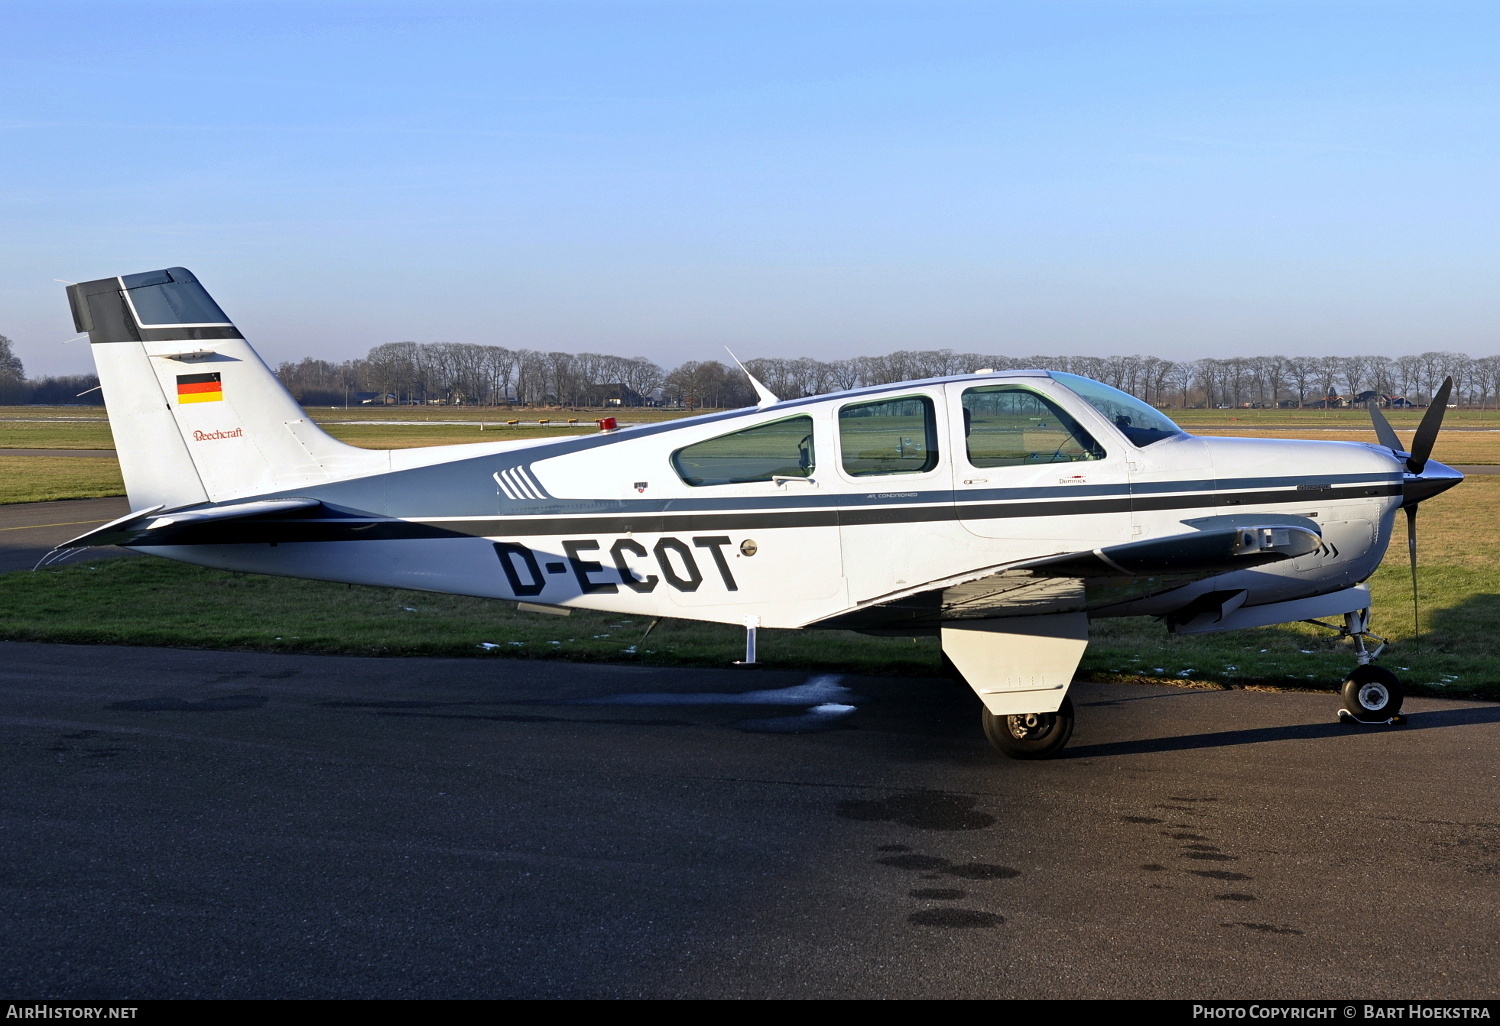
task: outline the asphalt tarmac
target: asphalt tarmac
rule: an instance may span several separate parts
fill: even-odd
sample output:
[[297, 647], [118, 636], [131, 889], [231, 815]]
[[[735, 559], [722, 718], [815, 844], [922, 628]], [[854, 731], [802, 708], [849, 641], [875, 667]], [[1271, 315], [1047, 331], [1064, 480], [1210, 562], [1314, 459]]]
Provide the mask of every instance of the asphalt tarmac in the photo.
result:
[[[125, 515], [131, 510], [125, 497], [97, 499], [80, 499], [0, 505], [0, 572], [30, 570], [54, 547], [105, 523]], [[130, 554], [125, 550], [109, 546], [90, 550], [88, 554], [91, 559]]]
[[733, 670], [678, 670], [523, 661], [372, 659], [0, 643], [0, 993], [12, 998], [293, 997], [1134, 997], [1493, 998], [1500, 945], [1500, 705], [1414, 698], [1404, 728], [1340, 726], [1334, 695], [1076, 685], [1080, 720], [1066, 759], [1024, 764], [995, 755], [980, 737], [977, 699], [950, 681]]

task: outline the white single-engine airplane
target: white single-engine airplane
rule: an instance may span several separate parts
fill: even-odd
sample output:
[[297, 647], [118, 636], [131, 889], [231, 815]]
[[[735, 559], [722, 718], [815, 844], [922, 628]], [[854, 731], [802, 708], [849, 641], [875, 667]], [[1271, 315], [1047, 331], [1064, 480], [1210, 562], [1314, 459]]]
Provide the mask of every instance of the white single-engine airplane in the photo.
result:
[[1371, 408], [1380, 444], [1191, 436], [1144, 402], [1085, 377], [1040, 371], [981, 372], [781, 401], [756, 381], [758, 406], [583, 436], [380, 451], [344, 445], [315, 426], [190, 272], [176, 268], [72, 284], [67, 291], [78, 330], [89, 335], [133, 513], [65, 544], [60, 551], [107, 544], [222, 569], [744, 625], [802, 629], [833, 628], [892, 635], [938, 634], [945, 658], [982, 699], [984, 732], [1001, 752], [1026, 759], [1056, 754], [1073, 730], [1068, 691], [1095, 618], [1152, 614], [1181, 634], [1341, 616], [1360, 660], [1343, 686], [1346, 710], [1363, 721], [1390, 719], [1402, 703], [1399, 679], [1368, 661], [1369, 577], [1385, 553], [1397, 509], [1406, 509], [1415, 567], [1415, 504], [1462, 481], [1462, 474], [1429, 459], [1450, 387], [1435, 396], [1408, 454], [1380, 412]]

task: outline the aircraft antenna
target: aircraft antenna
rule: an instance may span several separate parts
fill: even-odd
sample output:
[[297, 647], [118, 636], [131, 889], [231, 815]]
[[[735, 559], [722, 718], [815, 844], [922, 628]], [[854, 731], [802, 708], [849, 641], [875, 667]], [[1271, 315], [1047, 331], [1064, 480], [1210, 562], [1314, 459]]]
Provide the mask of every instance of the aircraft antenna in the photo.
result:
[[749, 380], [758, 396], [757, 408], [765, 408], [776, 404], [782, 401], [755, 377], [726, 345], [725, 348], [736, 364]]

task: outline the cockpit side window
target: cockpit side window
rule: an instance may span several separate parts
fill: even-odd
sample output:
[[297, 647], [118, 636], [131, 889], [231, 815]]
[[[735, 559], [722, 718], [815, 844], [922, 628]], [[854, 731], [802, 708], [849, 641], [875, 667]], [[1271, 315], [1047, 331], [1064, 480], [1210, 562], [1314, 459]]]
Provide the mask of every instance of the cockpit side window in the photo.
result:
[[939, 453], [934, 404], [930, 398], [920, 396], [846, 405], [840, 409], [838, 419], [842, 465], [846, 473], [854, 477], [922, 473], [932, 470], [938, 463]]
[[1010, 384], [967, 389], [961, 394], [969, 462], [980, 468], [1076, 462], [1104, 459], [1105, 451], [1069, 414], [1038, 393]]
[[687, 446], [673, 453], [671, 460], [674, 469], [684, 482], [692, 486], [700, 486], [769, 481], [777, 477], [809, 477], [815, 468], [812, 418], [799, 416], [755, 426]]
[[1053, 372], [1050, 376], [1074, 392], [1112, 423], [1135, 446], [1144, 447], [1164, 439], [1184, 434], [1181, 428], [1159, 411], [1133, 396], [1094, 380], [1072, 374]]

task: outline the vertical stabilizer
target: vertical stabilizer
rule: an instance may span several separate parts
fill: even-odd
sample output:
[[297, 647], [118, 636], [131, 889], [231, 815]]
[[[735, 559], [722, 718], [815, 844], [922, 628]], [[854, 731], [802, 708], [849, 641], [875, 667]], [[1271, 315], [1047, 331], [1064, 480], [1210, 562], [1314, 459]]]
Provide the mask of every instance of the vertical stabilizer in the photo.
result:
[[346, 446], [315, 426], [192, 274], [180, 267], [70, 285], [67, 291], [77, 330], [88, 333], [132, 510], [159, 505], [168, 508], [266, 494], [384, 469], [387, 454]]

